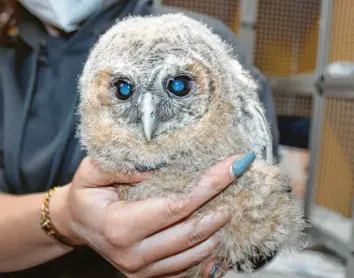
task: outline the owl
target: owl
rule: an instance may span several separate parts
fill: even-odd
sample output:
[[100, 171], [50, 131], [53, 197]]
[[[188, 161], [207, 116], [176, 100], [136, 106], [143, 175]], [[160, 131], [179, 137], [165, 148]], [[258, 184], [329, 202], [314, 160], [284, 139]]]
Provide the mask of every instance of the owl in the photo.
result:
[[[257, 93], [257, 84], [232, 53], [232, 48], [204, 24], [182, 14], [167, 14], [158, 16], [142, 17], [132, 16], [119, 21], [100, 37], [90, 53], [79, 81], [80, 100], [79, 109], [80, 121], [78, 132], [82, 145], [89, 155], [100, 164], [103, 169], [111, 171], [129, 172], [133, 170], [145, 171], [159, 169], [156, 173], [145, 181], [133, 186], [119, 186], [120, 197], [126, 200], [142, 200], [146, 198], [159, 196], [173, 198], [188, 190], [187, 185], [209, 167], [224, 157], [235, 154], [245, 154], [252, 150], [256, 152], [256, 160], [247, 172], [220, 194], [204, 205], [190, 217], [203, 215], [221, 206], [229, 208], [232, 220], [218, 232], [222, 240], [220, 246], [213, 254], [216, 260], [225, 262], [236, 271], [252, 272], [252, 258], [256, 255], [270, 255], [275, 251], [296, 249], [302, 245], [304, 223], [301, 210], [294, 204], [289, 193], [290, 182], [274, 163], [272, 155], [272, 142], [268, 124]], [[196, 265], [188, 270], [191, 277], [199, 277], [201, 265]]]

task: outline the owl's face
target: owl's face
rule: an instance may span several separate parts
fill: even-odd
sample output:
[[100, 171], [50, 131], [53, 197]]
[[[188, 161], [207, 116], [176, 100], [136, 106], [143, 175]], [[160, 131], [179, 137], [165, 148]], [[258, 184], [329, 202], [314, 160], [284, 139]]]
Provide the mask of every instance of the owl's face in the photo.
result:
[[179, 29], [183, 24], [170, 23], [159, 30], [159, 26], [153, 22], [141, 24], [139, 18], [131, 21], [128, 28], [122, 27], [116, 31], [112, 39], [100, 55], [99, 59], [108, 59], [95, 68], [94, 82], [105, 84], [99, 93], [107, 97], [109, 104], [105, 109], [120, 127], [124, 127], [138, 139], [150, 141], [173, 130], [195, 123], [207, 112], [215, 92], [215, 86], [221, 82], [218, 78], [215, 52], [203, 39], [203, 35], [193, 34], [192, 26], [184, 25], [185, 29]]
[[[103, 35], [91, 53], [80, 80], [81, 97], [80, 110], [82, 121], [80, 129], [82, 140], [91, 153], [111, 160], [118, 157], [130, 168], [136, 167], [139, 159], [143, 165], [152, 165], [164, 162], [174, 157], [183, 150], [188, 153], [187, 146], [192, 146], [202, 137], [220, 131], [221, 126], [213, 131], [211, 117], [217, 117], [217, 113], [232, 114], [231, 95], [235, 95], [230, 61], [229, 48], [207, 28], [200, 23], [181, 15], [167, 15], [159, 17], [141, 18], [131, 18], [120, 22]], [[219, 121], [216, 125], [228, 125], [232, 119], [225, 120], [220, 114]], [[223, 108], [219, 109], [220, 104]]]
[[[141, 48], [133, 50], [131, 57], [116, 57], [117, 67], [103, 70], [104, 74], [98, 77], [105, 79], [106, 87], [104, 91], [109, 100], [109, 105], [106, 110], [118, 125], [127, 129], [135, 137], [143, 141], [152, 141], [158, 137], [166, 134], [170, 131], [178, 129], [196, 122], [206, 113], [210, 104], [215, 82], [207, 65], [203, 64], [199, 57], [191, 51], [188, 53], [175, 49], [162, 54], [160, 49], [150, 49], [153, 45], [144, 45], [146, 52], [150, 52], [148, 56], [142, 55], [137, 57], [136, 53], [143, 50]], [[126, 51], [123, 48], [120, 52]]]

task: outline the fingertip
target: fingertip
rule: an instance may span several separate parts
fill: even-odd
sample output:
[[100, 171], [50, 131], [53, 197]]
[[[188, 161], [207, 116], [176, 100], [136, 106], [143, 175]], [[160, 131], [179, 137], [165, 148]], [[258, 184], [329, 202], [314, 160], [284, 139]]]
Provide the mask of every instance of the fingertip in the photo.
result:
[[232, 175], [236, 178], [241, 176], [243, 173], [247, 171], [250, 166], [254, 161], [256, 159], [256, 155], [254, 151], [251, 151], [249, 152], [235, 160], [232, 164], [230, 168], [230, 171]]

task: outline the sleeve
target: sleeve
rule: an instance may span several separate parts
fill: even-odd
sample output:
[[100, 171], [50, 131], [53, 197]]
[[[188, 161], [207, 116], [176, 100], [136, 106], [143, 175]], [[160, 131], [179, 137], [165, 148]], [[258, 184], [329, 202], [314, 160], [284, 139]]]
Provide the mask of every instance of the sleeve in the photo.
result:
[[6, 192], [6, 184], [4, 174], [4, 168], [3, 151], [4, 139], [3, 120], [3, 110], [4, 112], [3, 105], [3, 94], [1, 84], [0, 82], [0, 193], [5, 192]]

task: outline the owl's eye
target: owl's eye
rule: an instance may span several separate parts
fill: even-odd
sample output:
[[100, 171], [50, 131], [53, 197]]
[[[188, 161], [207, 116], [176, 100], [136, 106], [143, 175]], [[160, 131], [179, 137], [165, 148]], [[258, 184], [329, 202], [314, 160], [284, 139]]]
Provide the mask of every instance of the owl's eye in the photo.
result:
[[181, 97], [185, 96], [190, 92], [193, 87], [194, 82], [193, 81], [189, 76], [178, 76], [169, 80], [167, 85], [167, 89], [170, 93], [179, 97]]
[[116, 96], [121, 100], [126, 100], [130, 98], [133, 93], [133, 87], [130, 82], [124, 79], [120, 79], [114, 83], [114, 85], [116, 89]]

